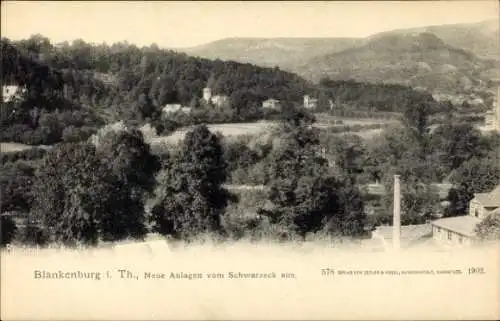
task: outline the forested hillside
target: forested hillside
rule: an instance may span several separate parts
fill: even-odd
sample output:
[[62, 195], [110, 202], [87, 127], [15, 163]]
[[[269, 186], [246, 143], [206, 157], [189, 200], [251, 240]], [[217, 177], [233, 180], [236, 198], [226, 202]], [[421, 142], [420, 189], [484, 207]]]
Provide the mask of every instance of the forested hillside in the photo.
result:
[[[210, 60], [188, 56], [182, 53], [161, 49], [154, 45], [141, 48], [125, 43], [95, 45], [79, 40], [73, 42], [54, 45], [47, 38], [37, 35], [26, 40], [16, 41], [2, 40], [2, 76], [5, 83], [28, 88], [22, 100], [2, 105], [2, 141], [13, 141], [28, 144], [51, 144], [63, 141], [80, 141], [86, 139], [104, 124], [123, 120], [139, 124], [150, 122], [160, 134], [167, 134], [178, 127], [202, 123], [216, 123], [250, 121], [266, 118], [269, 114], [260, 108], [263, 101], [269, 98], [279, 99], [285, 108], [302, 104], [303, 95], [308, 94], [319, 99], [318, 110], [341, 110], [346, 115], [355, 110], [371, 112], [402, 112], [407, 101], [423, 101], [433, 106], [432, 110], [438, 111], [439, 107], [428, 93], [416, 91], [404, 86], [362, 83], [350, 81], [332, 81], [326, 78], [317, 86], [294, 74], [275, 68], [266, 68], [230, 61]], [[203, 87], [210, 87], [214, 95], [227, 95], [230, 103], [216, 108], [201, 101]], [[171, 115], [166, 120], [160, 109], [168, 103], [177, 103], [195, 108], [190, 115]]]
[[[80, 41], [54, 46], [48, 39], [38, 35], [26, 40], [15, 42], [2, 39], [2, 75], [4, 83], [28, 87], [21, 102], [6, 104], [2, 113], [2, 124], [9, 127], [3, 135], [2, 141], [16, 141], [33, 144], [50, 144], [63, 139], [63, 133], [56, 133], [53, 138], [39, 137], [39, 133], [18, 135], [21, 128], [25, 132], [34, 131], [42, 125], [45, 113], [58, 118], [58, 125], [70, 109], [75, 113], [88, 112], [87, 118], [62, 124], [60, 131], [67, 127], [87, 125], [87, 120], [97, 117], [106, 122], [124, 120], [160, 122], [161, 107], [168, 103], [179, 103], [199, 108], [202, 88], [209, 86], [214, 94], [228, 95], [231, 103], [226, 110], [211, 111], [212, 115], [198, 114], [198, 122], [225, 122], [260, 118], [259, 107], [264, 100], [271, 98], [297, 103], [311, 87], [309, 83], [295, 75], [281, 70], [231, 62], [213, 61], [192, 57], [153, 46], [141, 48], [124, 43], [110, 45], [93, 45]], [[92, 119], [96, 125], [102, 125], [98, 119]]]
[[[90, 136], [103, 122], [95, 111], [88, 106], [83, 105], [76, 99], [70, 99], [63, 93], [69, 86], [73, 87], [73, 84], [65, 82], [64, 73], [60, 70], [53, 68], [48, 64], [40, 62], [32, 52], [23, 53], [7, 40], [3, 39], [1, 44], [2, 54], [2, 73], [3, 85], [15, 85], [19, 87], [18, 91], [21, 99], [9, 100], [1, 105], [0, 122], [2, 129], [0, 136], [0, 141], [13, 141], [35, 145], [56, 143], [64, 139], [70, 141], [83, 139]], [[93, 87], [88, 90], [99, 95], [98, 87]]]
[[[243, 107], [249, 107], [271, 97], [283, 100], [298, 100], [308, 87], [307, 82], [293, 74], [276, 69], [264, 68], [233, 62], [212, 61], [188, 56], [184, 54], [168, 50], [163, 50], [154, 45], [142, 48], [124, 43], [110, 45], [93, 45], [80, 40], [55, 46], [42, 36], [34, 36], [27, 40], [13, 43], [22, 54], [34, 54], [53, 69], [60, 70], [65, 84], [74, 85], [67, 92], [68, 97], [79, 98], [80, 103], [117, 107], [122, 104], [132, 104], [137, 102], [141, 94], [147, 94], [153, 104], [161, 106], [167, 103], [181, 103], [188, 106], [194, 98], [200, 98], [203, 87], [210, 86], [215, 94], [226, 94]], [[106, 93], [103, 97], [89, 91], [90, 88], [101, 87], [104, 83]]]

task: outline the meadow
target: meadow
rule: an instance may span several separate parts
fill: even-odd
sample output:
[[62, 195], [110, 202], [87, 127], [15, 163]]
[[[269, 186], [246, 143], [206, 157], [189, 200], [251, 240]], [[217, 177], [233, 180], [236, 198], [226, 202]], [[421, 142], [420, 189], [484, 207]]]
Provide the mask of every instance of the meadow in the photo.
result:
[[[318, 121], [313, 125], [318, 128], [339, 128], [351, 126], [355, 126], [360, 129], [354, 132], [364, 139], [368, 139], [382, 132], [384, 128], [372, 128], [369, 126], [378, 125], [386, 125], [398, 123], [398, 121], [381, 119], [370, 119], [334, 117], [329, 115], [320, 114], [316, 116]], [[279, 123], [268, 121], [256, 121], [258, 122], [239, 123], [211, 124], [206, 126], [213, 132], [219, 132], [223, 135], [229, 137], [234, 137], [246, 135], [256, 135], [260, 133], [269, 131]], [[191, 128], [182, 128], [167, 136], [158, 136], [151, 139], [152, 144], [166, 143], [169, 144], [179, 142]], [[364, 125], [368, 128], [363, 129]]]
[[31, 148], [34, 146], [18, 143], [1, 142], [0, 145], [0, 149], [2, 153], [15, 152], [26, 150]]

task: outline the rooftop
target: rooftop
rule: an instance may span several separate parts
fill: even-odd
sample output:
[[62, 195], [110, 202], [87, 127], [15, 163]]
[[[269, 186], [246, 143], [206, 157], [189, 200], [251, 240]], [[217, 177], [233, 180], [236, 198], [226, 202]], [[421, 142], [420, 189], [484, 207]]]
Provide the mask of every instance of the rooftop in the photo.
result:
[[475, 194], [475, 198], [485, 207], [500, 207], [500, 185], [497, 185], [491, 192], [487, 193], [477, 193]]
[[481, 222], [481, 219], [468, 215], [463, 216], [451, 217], [447, 218], [439, 219], [432, 222], [432, 226], [433, 225], [455, 232], [463, 235], [471, 237], [475, 235], [474, 231], [477, 224]]
[[489, 213], [488, 216], [493, 215], [500, 215], [500, 207], [496, 209]]
[[[431, 236], [432, 232], [432, 226], [429, 224], [421, 224], [417, 225], [409, 225], [401, 226], [400, 235], [400, 243], [402, 247], [408, 247], [419, 243], [425, 241], [425, 239]], [[377, 238], [382, 239], [385, 243], [392, 244], [393, 234], [393, 226], [379, 226], [372, 233], [372, 238]]]

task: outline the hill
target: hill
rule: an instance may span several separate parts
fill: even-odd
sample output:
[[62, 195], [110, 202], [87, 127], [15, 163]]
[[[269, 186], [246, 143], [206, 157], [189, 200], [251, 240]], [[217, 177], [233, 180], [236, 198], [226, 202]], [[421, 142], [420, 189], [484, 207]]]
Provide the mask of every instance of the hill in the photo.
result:
[[241, 62], [271, 67], [278, 66], [282, 68], [293, 70], [293, 66], [295, 62], [309, 59], [315, 56], [341, 51], [362, 43], [362, 39], [354, 38], [226, 38], [202, 45], [190, 48], [177, 49], [191, 55], [211, 59], [231, 60]]
[[500, 49], [499, 20], [488, 20], [476, 23], [456, 24], [432, 26], [417, 28], [403, 29], [380, 33], [371, 37], [371, 39], [387, 35], [394, 34], [406, 35], [426, 32], [431, 33], [442, 39], [445, 43], [454, 47], [461, 48], [471, 52], [481, 58], [492, 59], [500, 59]]
[[[76, 139], [71, 126], [100, 125], [101, 121], [113, 122], [121, 120], [141, 123], [147, 120], [163, 127], [162, 109], [165, 104], [176, 103], [197, 108], [196, 122], [218, 122], [252, 120], [262, 116], [259, 111], [262, 101], [272, 97], [288, 103], [300, 102], [303, 95], [312, 88], [312, 84], [296, 75], [276, 68], [268, 68], [234, 62], [213, 61], [194, 57], [168, 50], [163, 50], [153, 46], [140, 48], [124, 43], [109, 45], [93, 45], [80, 40], [55, 46], [46, 38], [39, 34], [18, 42], [2, 38], [2, 78], [5, 84], [26, 88], [21, 100], [2, 105], [2, 125], [5, 129], [0, 136], [0, 141], [15, 142], [33, 145], [40, 144], [53, 144], [65, 139]], [[213, 95], [226, 95], [230, 104], [216, 108], [201, 99], [203, 87], [211, 87]], [[90, 127], [86, 129], [84, 137], [91, 133]]]
[[349, 79], [366, 82], [400, 84], [413, 87], [420, 87], [435, 92], [458, 93], [476, 90], [486, 90], [490, 78], [488, 74], [499, 66], [493, 61], [479, 58], [473, 53], [449, 45], [432, 33], [424, 32], [422, 33], [390, 33], [371, 38], [362, 46], [345, 50], [341, 52], [315, 57], [295, 68], [297, 73], [305, 78], [317, 81], [326, 76], [331, 79], [342, 80]]
[[[302, 105], [302, 95], [308, 94], [318, 98], [318, 110], [335, 110], [341, 116], [355, 116], [357, 110], [363, 111], [363, 118], [378, 112], [399, 113], [403, 111], [408, 95], [412, 96], [414, 101], [432, 101], [430, 95], [415, 91], [403, 86], [362, 83], [350, 81], [327, 81], [320, 84], [314, 84], [295, 74], [276, 68], [263, 67], [231, 61], [210, 60], [159, 48], [154, 46], [140, 48], [124, 43], [109, 45], [88, 44], [81, 40], [55, 46], [45, 37], [37, 35], [25, 40], [11, 42], [7, 39], [2, 40], [2, 76], [14, 84], [27, 87], [29, 93], [20, 106], [3, 105], [2, 122], [6, 129], [0, 139], [5, 142], [16, 142], [31, 145], [43, 144], [47, 145], [67, 140], [74, 141], [86, 138], [105, 122], [127, 121], [137, 124], [149, 123], [157, 129], [158, 133], [165, 135], [180, 127], [201, 123], [237, 123], [280, 117], [278, 112], [269, 113], [261, 108], [262, 101], [272, 97], [281, 101], [285, 110], [294, 105]], [[213, 95], [227, 95], [227, 103], [217, 106], [205, 102], [201, 97], [204, 87], [211, 87]], [[169, 116], [162, 114], [162, 107], [173, 102], [193, 108], [188, 116], [180, 113]]]
[[[66, 82], [62, 72], [39, 60], [39, 55], [32, 52], [24, 52], [6, 39], [1, 40], [1, 67], [2, 86], [9, 85], [17, 91], [16, 99], [2, 99], [0, 118], [0, 125], [3, 129], [0, 133], [0, 142], [16, 142], [30, 145], [49, 144], [60, 142], [64, 137], [67, 141], [89, 137], [103, 122], [95, 110], [79, 103], [74, 99], [70, 99], [64, 93], [75, 84]], [[97, 88], [89, 87], [90, 92]]]
[[[214, 94], [231, 95], [245, 90], [246, 98], [253, 103], [272, 97], [283, 100], [287, 98], [299, 99], [303, 91], [309, 86], [308, 82], [292, 73], [274, 68], [267, 68], [234, 62], [225, 62], [194, 57], [181, 53], [152, 46], [140, 48], [129, 43], [116, 43], [112, 45], [96, 45], [79, 40], [55, 46], [40, 34], [13, 44], [22, 52], [35, 52], [51, 68], [61, 71], [65, 83], [72, 82], [79, 83], [76, 95], [81, 93], [86, 81], [91, 82], [93, 87], [105, 84], [103, 96], [113, 99], [125, 98], [125, 104], [137, 100], [142, 93], [147, 93], [155, 103], [162, 106], [167, 103], [180, 103], [184, 105], [190, 104], [194, 98], [200, 98], [202, 89], [207, 86], [211, 87]], [[89, 96], [90, 104], [102, 98]], [[92, 79], [80, 79], [92, 75]]]
[[488, 20], [481, 22], [431, 26], [394, 30], [375, 34], [365, 38], [277, 38], [226, 38], [209, 43], [189, 48], [177, 48], [176, 50], [192, 55], [210, 59], [232, 60], [240, 62], [272, 67], [276, 66], [293, 71], [296, 63], [315, 57], [342, 51], [355, 47], [361, 46], [378, 37], [397, 34], [402, 35], [424, 33], [432, 33], [443, 40], [446, 44], [469, 51], [482, 58], [499, 59], [500, 48], [499, 39], [499, 20]]
[[[307, 79], [316, 81], [327, 74], [335, 79], [356, 79], [362, 81], [381, 81], [435, 89], [435, 84], [443, 84], [436, 88], [449, 94], [454, 91], [463, 92], [473, 88], [477, 91], [492, 90], [478, 86], [477, 82], [487, 82], [491, 80], [500, 80], [498, 69], [500, 65], [489, 60], [500, 60], [499, 27], [499, 20], [488, 20], [483, 22], [432, 26], [395, 30], [375, 34], [365, 38], [228, 38], [191, 48], [176, 49], [188, 54], [211, 59], [230, 60], [264, 66], [276, 66], [303, 76]], [[361, 62], [361, 66], [356, 68], [352, 62], [344, 68], [336, 68], [348, 59], [349, 53], [355, 53], [357, 59], [370, 59]], [[409, 45], [405, 54], [402, 49], [397, 56], [390, 48], [395, 41], [400, 46]], [[425, 38], [420, 49], [411, 46], [411, 42], [417, 38]], [[433, 42], [441, 48], [433, 48]], [[408, 74], [412, 75], [413, 79], [408, 79]], [[438, 39], [432, 39], [431, 33]], [[382, 58], [380, 62], [373, 61]]]

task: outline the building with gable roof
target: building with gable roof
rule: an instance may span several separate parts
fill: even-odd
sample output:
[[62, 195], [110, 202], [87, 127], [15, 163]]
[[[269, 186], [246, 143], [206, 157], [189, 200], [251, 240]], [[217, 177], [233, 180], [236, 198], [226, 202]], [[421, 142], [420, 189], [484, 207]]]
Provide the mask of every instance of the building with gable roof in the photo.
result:
[[22, 99], [22, 95], [26, 92], [26, 88], [15, 85], [3, 85], [2, 88], [2, 94], [1, 98], [3, 103], [11, 102], [16, 100], [20, 100]]
[[432, 222], [432, 227], [433, 239], [438, 242], [443, 244], [454, 245], [463, 244], [468, 245], [473, 244], [476, 238], [475, 229], [478, 224], [488, 216], [500, 213], [500, 184], [493, 189], [493, 190], [488, 193], [476, 193], [469, 204], [469, 211], [468, 215], [459, 216], [439, 219]]
[[162, 109], [163, 111], [163, 113], [168, 114], [178, 113], [180, 112], [186, 114], [192, 113], [191, 112], [191, 107], [184, 107], [180, 104], [168, 104]]
[[318, 107], [318, 99], [310, 97], [309, 95], [304, 95], [303, 100], [304, 104], [304, 108], [309, 109], [314, 109]]
[[262, 108], [267, 109], [281, 110], [281, 104], [279, 100], [272, 98], [269, 99], [262, 102]]

